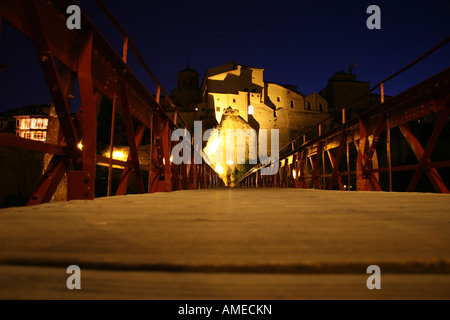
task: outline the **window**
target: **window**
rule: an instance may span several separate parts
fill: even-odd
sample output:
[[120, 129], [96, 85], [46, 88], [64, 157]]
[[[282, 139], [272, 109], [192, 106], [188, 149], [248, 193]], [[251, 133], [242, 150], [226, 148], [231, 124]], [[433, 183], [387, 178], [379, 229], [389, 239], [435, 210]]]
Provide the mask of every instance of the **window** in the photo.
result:
[[291, 101], [291, 108], [294, 108], [294, 101]]
[[220, 107], [216, 107], [216, 111], [219, 112], [221, 111]]
[[20, 126], [20, 120], [16, 120], [16, 127], [19, 128]]
[[281, 100], [281, 98], [279, 97], [277, 97], [277, 102], [280, 102]]
[[49, 120], [47, 119], [43, 119], [43, 129], [47, 129], [48, 128], [48, 124]]
[[37, 129], [37, 119], [33, 118], [31, 120], [31, 129]]
[[307, 110], [311, 110], [311, 103], [308, 102], [307, 105]]
[[319, 107], [321, 112], [323, 112], [323, 104], [320, 104]]
[[233, 99], [233, 103], [236, 103], [236, 99]]
[[27, 132], [24, 134], [24, 138], [27, 139], [31, 139], [31, 132]]
[[254, 107], [251, 105], [249, 105], [248, 108], [248, 115], [253, 115], [254, 113]]
[[43, 132], [42, 131], [38, 131], [34, 133], [34, 137], [33, 140], [42, 141], [44, 138]]

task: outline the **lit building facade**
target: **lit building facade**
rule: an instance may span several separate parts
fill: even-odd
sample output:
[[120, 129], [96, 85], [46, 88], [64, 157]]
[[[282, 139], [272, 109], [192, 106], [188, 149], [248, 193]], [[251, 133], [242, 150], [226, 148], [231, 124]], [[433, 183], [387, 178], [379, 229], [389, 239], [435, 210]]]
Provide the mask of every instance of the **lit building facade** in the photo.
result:
[[226, 109], [231, 108], [239, 111], [239, 115], [255, 129], [279, 129], [280, 145], [285, 145], [328, 117], [328, 103], [323, 97], [316, 93], [305, 95], [299, 92], [295, 86], [287, 85], [282, 85], [264, 81], [264, 69], [250, 67], [232, 62], [218, 67], [207, 70], [201, 89], [203, 101], [198, 108], [207, 114], [213, 115], [219, 124]]
[[13, 117], [16, 119], [16, 136], [26, 139], [37, 141], [46, 142], [47, 137], [48, 121], [48, 117], [42, 116], [37, 116], [22, 115]]

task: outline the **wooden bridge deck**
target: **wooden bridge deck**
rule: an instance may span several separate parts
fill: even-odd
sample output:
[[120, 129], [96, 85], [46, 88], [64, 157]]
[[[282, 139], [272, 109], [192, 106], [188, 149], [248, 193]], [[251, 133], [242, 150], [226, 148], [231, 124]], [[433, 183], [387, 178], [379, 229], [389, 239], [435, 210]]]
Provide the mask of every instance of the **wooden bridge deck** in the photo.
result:
[[[106, 198], [0, 210], [0, 299], [280, 299], [450, 299], [450, 195], [364, 192], [344, 192], [290, 189], [217, 189]], [[71, 265], [79, 265], [82, 273], [82, 291], [73, 292], [66, 289], [66, 268]], [[382, 290], [370, 291], [366, 286], [368, 265], [378, 265], [381, 269]]]

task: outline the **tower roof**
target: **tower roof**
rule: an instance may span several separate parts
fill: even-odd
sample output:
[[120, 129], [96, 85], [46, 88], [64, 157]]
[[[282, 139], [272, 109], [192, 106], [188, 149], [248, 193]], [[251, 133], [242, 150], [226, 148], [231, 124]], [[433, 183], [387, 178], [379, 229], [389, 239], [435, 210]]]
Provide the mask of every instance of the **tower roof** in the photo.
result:
[[190, 68], [190, 67], [189, 63], [186, 68], [186, 69], [183, 70], [178, 73], [178, 75], [184, 73], [194, 73], [198, 75], [198, 72], [195, 70]]

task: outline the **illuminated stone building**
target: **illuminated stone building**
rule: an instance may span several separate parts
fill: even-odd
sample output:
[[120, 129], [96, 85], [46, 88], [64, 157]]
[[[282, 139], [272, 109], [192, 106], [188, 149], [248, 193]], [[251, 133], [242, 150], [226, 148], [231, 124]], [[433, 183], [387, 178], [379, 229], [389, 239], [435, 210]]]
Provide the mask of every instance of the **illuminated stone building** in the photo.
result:
[[[239, 111], [239, 115], [254, 129], [279, 129], [280, 137], [280, 145], [284, 145], [296, 138], [324, 119], [328, 117], [328, 103], [322, 96], [316, 93], [306, 95], [299, 92], [296, 86], [276, 84], [264, 80], [264, 69], [251, 67], [233, 62], [208, 69], [199, 88], [199, 74], [188, 66], [185, 70], [178, 73], [178, 87], [170, 92], [174, 103], [180, 110], [189, 127], [193, 129], [194, 121], [203, 121], [203, 130], [212, 128], [219, 124], [225, 111], [229, 108]], [[162, 99], [162, 104], [167, 108], [167, 102]], [[180, 120], [177, 124], [181, 126]]]
[[280, 146], [283, 146], [299, 136], [328, 116], [328, 102], [316, 92], [308, 96], [299, 92], [296, 86], [275, 84], [264, 80], [264, 69], [251, 67], [233, 62], [207, 70], [201, 87], [202, 101], [198, 106], [198, 111], [202, 110], [205, 115], [214, 117], [219, 124], [226, 109], [231, 108], [239, 111], [239, 115], [255, 129], [279, 129], [280, 139]]

